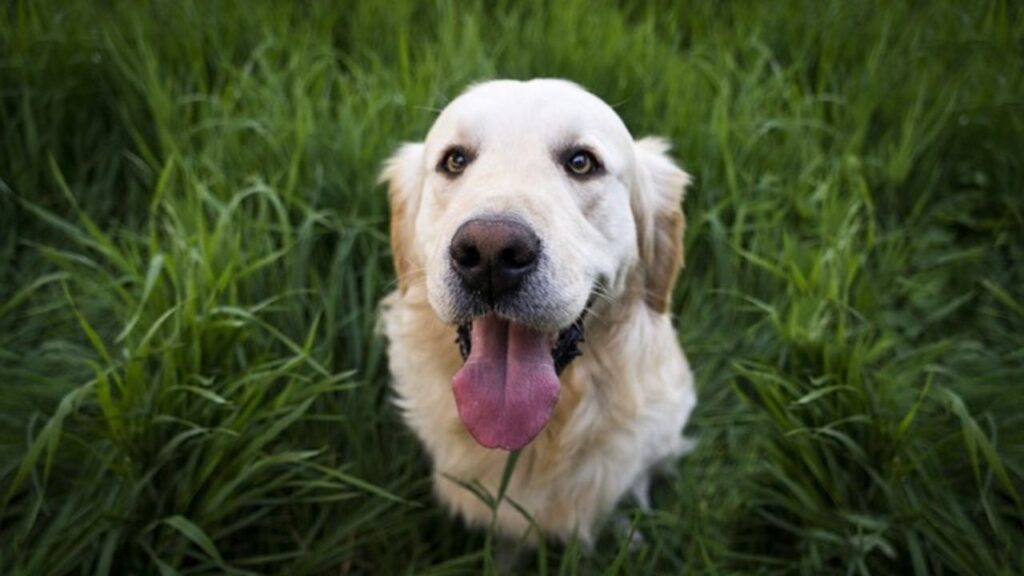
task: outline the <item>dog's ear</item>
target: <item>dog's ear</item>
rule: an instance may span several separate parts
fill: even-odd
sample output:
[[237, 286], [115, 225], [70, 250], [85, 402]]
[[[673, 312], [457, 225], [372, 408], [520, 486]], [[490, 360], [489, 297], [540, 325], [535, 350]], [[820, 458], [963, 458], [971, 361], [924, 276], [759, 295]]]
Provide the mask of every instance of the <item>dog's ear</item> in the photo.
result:
[[655, 312], [664, 313], [668, 311], [675, 282], [683, 263], [683, 249], [682, 240], [685, 222], [682, 204], [686, 187], [691, 183], [691, 177], [676, 165], [667, 154], [670, 145], [662, 139], [647, 137], [636, 142], [637, 178], [631, 201], [637, 229], [640, 261], [640, 282], [646, 304]]
[[423, 177], [423, 145], [418, 143], [408, 143], [401, 146], [386, 163], [378, 182], [387, 183], [390, 209], [390, 234], [394, 265], [400, 291], [404, 294], [410, 284], [412, 277], [421, 266], [414, 254], [414, 232], [416, 215], [418, 211]]

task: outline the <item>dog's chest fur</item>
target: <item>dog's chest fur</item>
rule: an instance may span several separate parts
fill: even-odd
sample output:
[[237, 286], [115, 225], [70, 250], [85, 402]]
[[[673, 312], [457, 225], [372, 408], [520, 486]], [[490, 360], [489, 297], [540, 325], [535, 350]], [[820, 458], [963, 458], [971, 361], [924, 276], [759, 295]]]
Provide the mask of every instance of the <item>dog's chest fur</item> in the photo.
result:
[[[562, 375], [558, 402], [550, 421], [538, 437], [522, 450], [506, 494], [528, 512], [543, 535], [567, 538], [575, 534], [589, 542], [598, 523], [628, 491], [644, 501], [651, 470], [684, 454], [688, 444], [680, 433], [696, 401], [690, 369], [667, 317], [650, 311], [638, 300], [591, 322], [582, 354]], [[451, 388], [452, 377], [463, 361], [454, 342], [455, 331], [437, 320], [419, 286], [402, 293], [394, 292], [383, 302], [383, 329], [387, 338], [396, 404], [433, 459], [435, 491], [442, 502], [472, 525], [487, 526], [491, 521], [491, 511], [476, 495], [450, 478], [479, 483], [493, 495], [497, 493], [508, 452], [482, 448], [468, 433], [458, 416]], [[531, 525], [515, 508], [505, 503], [499, 510], [497, 529], [509, 537], [520, 538]]]

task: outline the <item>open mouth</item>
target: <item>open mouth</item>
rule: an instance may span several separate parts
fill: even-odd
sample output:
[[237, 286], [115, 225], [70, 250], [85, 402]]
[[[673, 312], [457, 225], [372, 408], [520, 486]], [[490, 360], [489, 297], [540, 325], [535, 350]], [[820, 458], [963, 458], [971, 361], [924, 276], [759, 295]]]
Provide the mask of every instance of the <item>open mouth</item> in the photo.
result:
[[555, 336], [489, 313], [459, 326], [456, 340], [465, 363], [453, 378], [453, 389], [460, 418], [474, 438], [484, 447], [517, 450], [529, 443], [543, 428], [551, 416], [559, 391], [558, 375], [580, 354], [579, 343], [584, 342], [583, 315]]

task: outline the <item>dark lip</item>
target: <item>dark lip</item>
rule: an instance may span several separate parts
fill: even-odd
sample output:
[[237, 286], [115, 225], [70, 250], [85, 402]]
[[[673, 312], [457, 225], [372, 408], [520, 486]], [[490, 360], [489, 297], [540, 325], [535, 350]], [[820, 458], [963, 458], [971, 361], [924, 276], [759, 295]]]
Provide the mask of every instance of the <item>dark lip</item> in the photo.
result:
[[[559, 331], [551, 350], [556, 375], [560, 375], [565, 368], [576, 358], [582, 355], [579, 344], [585, 342], [584, 321], [589, 305], [571, 325]], [[471, 338], [472, 322], [468, 321], [457, 325], [457, 336], [455, 340], [464, 362], [469, 356], [471, 351]]]

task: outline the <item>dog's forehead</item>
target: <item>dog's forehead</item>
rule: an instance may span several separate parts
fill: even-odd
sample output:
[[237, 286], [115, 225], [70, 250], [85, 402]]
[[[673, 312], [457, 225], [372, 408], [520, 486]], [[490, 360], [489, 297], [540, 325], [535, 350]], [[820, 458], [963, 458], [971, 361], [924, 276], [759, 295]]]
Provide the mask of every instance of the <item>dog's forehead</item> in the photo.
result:
[[580, 140], [597, 140], [608, 146], [625, 146], [633, 141], [622, 119], [604, 101], [574, 84], [568, 81], [543, 79], [525, 82], [506, 80], [493, 81], [473, 86], [449, 104], [439, 116], [427, 137], [428, 146], [446, 146], [456, 143], [471, 146], [482, 146], [492, 139], [512, 140], [526, 138], [538, 138], [552, 145]]

